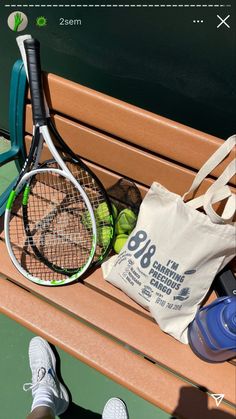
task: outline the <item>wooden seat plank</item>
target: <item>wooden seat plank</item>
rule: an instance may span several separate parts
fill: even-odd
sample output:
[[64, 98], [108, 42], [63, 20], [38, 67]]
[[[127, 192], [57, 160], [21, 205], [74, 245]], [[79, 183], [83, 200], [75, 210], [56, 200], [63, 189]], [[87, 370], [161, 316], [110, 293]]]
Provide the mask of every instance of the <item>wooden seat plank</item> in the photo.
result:
[[[175, 340], [170, 336], [163, 333], [155, 323], [139, 315], [133, 311], [103, 296], [81, 284], [73, 284], [67, 287], [60, 288], [46, 287], [40, 287], [27, 280], [15, 270], [10, 261], [4, 244], [1, 240], [0, 245], [0, 252], [5, 261], [4, 274], [18, 284], [59, 307], [67, 312], [90, 324], [111, 336], [134, 348], [159, 364], [168, 368], [198, 385], [204, 386], [214, 393], [221, 392], [225, 394], [225, 399], [232, 403], [235, 403], [236, 391], [234, 378], [235, 374], [235, 367], [228, 363], [214, 365], [203, 362], [193, 354], [188, 345], [184, 345]], [[98, 269], [93, 275], [97, 275], [99, 271]]]
[[[83, 159], [83, 160], [88, 167], [97, 175], [106, 189], [110, 188], [111, 187], [117, 182], [121, 179], [121, 176], [111, 171], [97, 165], [85, 159]], [[135, 182], [142, 196], [144, 197], [148, 190], [149, 189], [145, 186], [137, 182]], [[27, 153], [29, 149], [32, 137], [26, 135], [25, 140]], [[51, 157], [50, 152], [46, 148], [45, 146], [43, 153], [43, 159], [45, 158], [46, 159]]]
[[[99, 165], [129, 178], [133, 179], [139, 183], [148, 186], [155, 180], [157, 181], [170, 190], [180, 195], [182, 195], [188, 190], [196, 174], [190, 170], [169, 162], [161, 158], [153, 156], [149, 153], [135, 149], [131, 146], [121, 144], [114, 140], [109, 143], [102, 144], [102, 142], [95, 144], [86, 141], [84, 144], [82, 140], [78, 146], [73, 142], [74, 146], [68, 142], [75, 152], [79, 152], [82, 157], [86, 156], [87, 159]], [[198, 188], [198, 194], [204, 193], [208, 187], [212, 184], [213, 180], [209, 178], [203, 181], [202, 185]], [[27, 136], [26, 139], [28, 149], [31, 138]], [[44, 158], [50, 158], [49, 150], [48, 153], [45, 153]], [[83, 150], [83, 145], [85, 146], [86, 150]], [[99, 153], [96, 151], [99, 146]]]
[[[118, 175], [110, 171], [109, 171], [83, 159], [87, 166], [98, 176], [100, 180], [103, 184], [106, 189], [109, 189], [121, 179], [121, 176]], [[143, 198], [146, 194], [148, 190], [148, 188], [137, 182], [134, 182], [138, 188], [140, 192]]]
[[97, 274], [89, 275], [84, 278], [83, 283], [90, 288], [100, 293], [105, 296], [110, 298], [119, 303], [131, 309], [141, 315], [145, 317], [154, 321], [149, 312], [137, 304], [123, 292], [108, 282], [104, 280], [101, 269], [95, 273]]
[[[48, 74], [45, 78], [45, 85], [47, 89], [47, 95], [50, 107], [62, 114], [65, 114], [73, 119], [77, 120], [119, 137], [133, 144], [141, 146], [158, 154], [163, 155], [174, 161], [182, 163], [192, 168], [199, 169], [210, 155], [217, 149], [222, 142], [219, 138], [206, 134], [197, 130], [139, 108], [135, 106], [67, 80], [53, 74]], [[214, 170], [215, 175], [219, 175], [219, 167]]]
[[[155, 180], [179, 194], [183, 194], [191, 184], [196, 173], [189, 169], [164, 159], [165, 155], [160, 157], [160, 153], [156, 156], [154, 155], [110, 137], [102, 133], [98, 133], [90, 128], [81, 125], [73, 121], [70, 121], [60, 116], [56, 115], [54, 118], [59, 131], [70, 147], [79, 155], [99, 165], [129, 177], [137, 181], [146, 185], [150, 185]], [[26, 131], [32, 134], [32, 120], [31, 111], [28, 104], [27, 110], [26, 125]], [[199, 189], [199, 193], [203, 193], [209, 185], [207, 180], [203, 183], [203, 187]], [[230, 181], [235, 184], [236, 177]], [[143, 139], [143, 146], [145, 149], [145, 139]], [[224, 168], [227, 163], [226, 158], [224, 162]], [[222, 168], [218, 167], [219, 173]], [[188, 151], [191, 155], [192, 149]], [[99, 154], [97, 151], [99, 146]], [[155, 178], [152, 177], [155, 173]]]

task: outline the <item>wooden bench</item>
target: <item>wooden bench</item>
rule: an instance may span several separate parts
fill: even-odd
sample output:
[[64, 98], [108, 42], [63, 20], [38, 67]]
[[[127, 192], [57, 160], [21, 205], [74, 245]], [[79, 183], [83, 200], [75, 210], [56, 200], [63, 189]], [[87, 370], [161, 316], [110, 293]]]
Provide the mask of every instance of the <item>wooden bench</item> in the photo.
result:
[[[4, 241], [3, 224], [3, 216], [0, 220], [1, 237], [0, 242], [0, 311], [64, 350], [132, 391], [160, 408], [181, 418], [196, 419], [202, 418], [206, 419], [215, 417], [216, 405], [210, 393], [221, 393], [225, 395], [222, 403], [217, 409], [219, 418], [234, 418], [235, 392], [235, 367], [233, 361], [214, 365], [203, 362], [194, 355], [188, 345], [184, 345], [162, 332], [147, 312], [120, 291], [105, 281], [100, 268], [80, 282], [57, 288], [43, 287], [30, 282], [15, 269], [9, 258]], [[54, 113], [54, 119], [59, 131], [72, 149], [81, 156], [96, 173], [107, 188], [113, 184], [122, 176], [134, 180], [144, 196], [153, 180], [157, 180], [171, 190], [182, 195], [189, 187], [198, 169], [222, 142], [222, 140], [182, 125], [64, 79], [49, 73], [45, 78], [48, 102]], [[32, 135], [31, 106], [28, 97], [25, 111], [25, 143], [28, 150]], [[210, 176], [199, 189], [198, 194], [202, 193], [214, 180]], [[212, 176], [217, 176], [232, 156], [232, 154], [215, 170]], [[216, 297], [212, 294], [210, 300]], [[45, 148], [45, 157], [48, 152]]]

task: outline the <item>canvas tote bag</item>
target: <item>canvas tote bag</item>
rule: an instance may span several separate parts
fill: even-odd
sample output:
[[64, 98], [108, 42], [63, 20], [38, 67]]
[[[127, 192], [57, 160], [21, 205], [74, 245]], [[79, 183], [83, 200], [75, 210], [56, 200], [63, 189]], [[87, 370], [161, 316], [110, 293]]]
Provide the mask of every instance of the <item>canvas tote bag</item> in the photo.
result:
[[[157, 182], [153, 183], [141, 205], [137, 223], [127, 242], [118, 255], [112, 257], [102, 265], [103, 274], [105, 279], [123, 291], [142, 306], [150, 311], [162, 330], [184, 343], [188, 343], [187, 332], [187, 327], [193, 319], [200, 304], [210, 287], [215, 276], [235, 255], [235, 241], [236, 227], [232, 220], [236, 210], [236, 201], [227, 184], [234, 175], [236, 170], [236, 159], [232, 161], [219, 177], [208, 189], [205, 194], [186, 203], [185, 200], [188, 194], [193, 193], [214, 168], [224, 159], [235, 146], [236, 142], [235, 135], [226, 140], [223, 144], [202, 167], [196, 176], [192, 185], [183, 197], [171, 192]], [[226, 204], [221, 215], [216, 213], [212, 204], [224, 200]], [[205, 212], [198, 211], [201, 206]]]

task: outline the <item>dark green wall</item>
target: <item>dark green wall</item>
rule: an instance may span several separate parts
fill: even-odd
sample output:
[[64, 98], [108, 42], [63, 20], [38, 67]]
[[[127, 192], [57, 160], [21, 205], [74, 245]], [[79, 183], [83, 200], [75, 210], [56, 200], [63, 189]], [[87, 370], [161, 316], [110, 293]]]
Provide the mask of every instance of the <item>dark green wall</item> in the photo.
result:
[[[108, 94], [188, 125], [224, 138], [233, 133], [235, 126], [236, 87], [235, 78], [235, 31], [234, 6], [229, 9], [200, 8], [120, 8], [78, 8], [74, 9], [50, 8], [25, 8], [24, 11], [28, 16], [30, 23], [25, 33], [29, 32], [41, 41], [42, 51], [42, 66], [44, 70], [52, 72]], [[1, 94], [0, 109], [0, 126], [7, 127], [8, 98], [9, 78], [12, 65], [19, 56], [15, 41], [15, 34], [7, 28], [6, 21], [8, 14], [14, 10], [1, 6], [0, 29], [1, 34], [0, 53], [0, 90]], [[65, 27], [58, 25], [61, 16], [82, 19], [82, 27]], [[229, 21], [231, 28], [222, 27], [217, 30], [217, 12], [224, 16], [231, 14]], [[47, 28], [37, 28], [33, 22], [39, 14], [47, 17], [48, 23]], [[203, 25], [193, 24], [192, 20], [204, 17]], [[90, 4], [100, 3], [91, 0]], [[185, 4], [195, 3], [186, 0]]]

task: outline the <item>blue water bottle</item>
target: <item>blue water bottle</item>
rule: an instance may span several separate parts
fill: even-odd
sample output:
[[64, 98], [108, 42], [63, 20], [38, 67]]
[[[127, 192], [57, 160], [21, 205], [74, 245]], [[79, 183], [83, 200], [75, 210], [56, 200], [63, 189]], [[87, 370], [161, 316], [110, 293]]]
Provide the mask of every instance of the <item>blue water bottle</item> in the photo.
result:
[[193, 322], [189, 325], [188, 332], [189, 343], [191, 348], [195, 354], [205, 361], [214, 363], [228, 360], [236, 357], [236, 296], [225, 296], [217, 299], [209, 305], [200, 309], [197, 313]]

